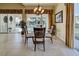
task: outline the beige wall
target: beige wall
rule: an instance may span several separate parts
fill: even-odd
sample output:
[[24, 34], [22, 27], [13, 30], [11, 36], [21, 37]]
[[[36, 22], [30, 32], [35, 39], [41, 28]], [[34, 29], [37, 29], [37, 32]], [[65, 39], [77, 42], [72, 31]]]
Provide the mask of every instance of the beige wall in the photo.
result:
[[16, 3], [0, 3], [0, 9], [21, 9], [25, 7], [23, 5], [19, 3], [20, 4]]
[[66, 35], [65, 29], [66, 31], [66, 8], [65, 4], [59, 4], [56, 6], [55, 13], [55, 14], [60, 11], [63, 10], [63, 23], [56, 23], [57, 33], [57, 37], [64, 41], [65, 43], [65, 35], [66, 37], [65, 33]]

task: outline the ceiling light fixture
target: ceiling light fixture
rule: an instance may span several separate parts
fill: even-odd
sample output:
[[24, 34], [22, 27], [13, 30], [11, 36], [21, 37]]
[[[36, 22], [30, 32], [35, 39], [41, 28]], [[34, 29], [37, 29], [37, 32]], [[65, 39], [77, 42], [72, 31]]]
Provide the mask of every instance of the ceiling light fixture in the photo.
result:
[[38, 15], [41, 14], [45, 13], [44, 12], [44, 8], [43, 10], [42, 8], [38, 3], [38, 7], [35, 7], [34, 9], [34, 13]]

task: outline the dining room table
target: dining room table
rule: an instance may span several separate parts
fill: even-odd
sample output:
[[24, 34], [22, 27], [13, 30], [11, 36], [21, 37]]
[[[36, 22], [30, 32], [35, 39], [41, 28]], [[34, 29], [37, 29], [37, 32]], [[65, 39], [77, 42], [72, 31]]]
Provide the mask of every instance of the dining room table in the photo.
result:
[[[33, 39], [34, 37], [34, 32], [30, 32], [32, 33], [27, 33], [25, 36], [25, 45], [27, 40], [28, 43], [28, 39], [31, 38]], [[52, 35], [49, 33], [45, 33], [45, 38], [50, 38], [50, 39], [52, 42], [53, 44]]]

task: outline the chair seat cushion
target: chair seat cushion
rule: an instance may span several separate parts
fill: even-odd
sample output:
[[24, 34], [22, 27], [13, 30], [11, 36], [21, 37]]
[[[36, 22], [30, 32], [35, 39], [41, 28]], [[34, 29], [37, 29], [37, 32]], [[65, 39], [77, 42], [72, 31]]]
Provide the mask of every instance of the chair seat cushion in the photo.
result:
[[[43, 41], [43, 38], [36, 38], [36, 41]], [[32, 39], [35, 41], [35, 38]]]
[[42, 38], [36, 38], [36, 42], [34, 38], [33, 40], [33, 43], [36, 44], [43, 43], [44, 42]]

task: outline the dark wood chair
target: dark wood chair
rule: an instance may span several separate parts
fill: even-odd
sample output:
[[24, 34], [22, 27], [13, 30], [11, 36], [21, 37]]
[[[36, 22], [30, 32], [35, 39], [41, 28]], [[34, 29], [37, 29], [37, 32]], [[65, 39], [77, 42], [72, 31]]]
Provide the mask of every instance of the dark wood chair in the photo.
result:
[[54, 36], [56, 33], [56, 25], [53, 25], [52, 31], [51, 35]]
[[44, 52], [45, 50], [45, 28], [34, 28], [34, 36], [33, 40], [34, 46], [34, 51], [36, 51], [36, 44], [43, 44]]
[[51, 40], [52, 44], [53, 43], [52, 36], [55, 36], [56, 32], [56, 26], [54, 25], [52, 25], [51, 28], [50, 27], [48, 33], [52, 35], [50, 35], [46, 36], [51, 38]]

